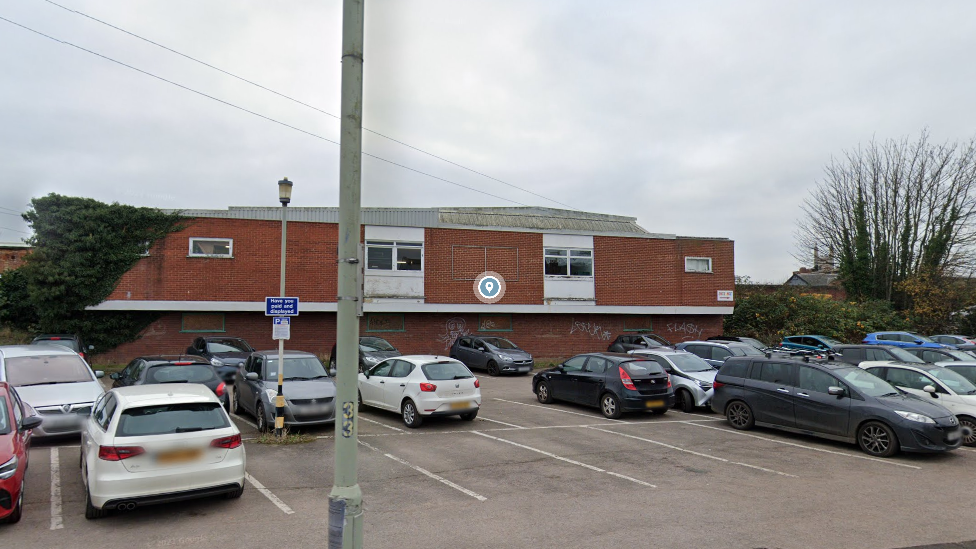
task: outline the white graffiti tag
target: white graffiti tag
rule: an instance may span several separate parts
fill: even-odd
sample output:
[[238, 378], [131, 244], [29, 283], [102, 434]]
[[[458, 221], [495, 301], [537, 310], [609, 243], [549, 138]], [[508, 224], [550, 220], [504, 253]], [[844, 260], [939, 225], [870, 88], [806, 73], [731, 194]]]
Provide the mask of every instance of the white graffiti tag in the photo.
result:
[[577, 333], [583, 334], [605, 341], [609, 341], [612, 337], [610, 330], [605, 330], [602, 326], [589, 322], [578, 321], [572, 320], [570, 332], [571, 335]]
[[469, 335], [470, 331], [466, 327], [466, 323], [464, 319], [460, 317], [454, 317], [447, 320], [445, 324], [445, 332], [438, 337], [438, 340], [445, 344], [445, 350], [449, 349], [455, 340], [459, 337]]
[[701, 339], [704, 329], [696, 324], [689, 322], [685, 322], [681, 323], [667, 323], [667, 331], [673, 334], [683, 334], [682, 340]]

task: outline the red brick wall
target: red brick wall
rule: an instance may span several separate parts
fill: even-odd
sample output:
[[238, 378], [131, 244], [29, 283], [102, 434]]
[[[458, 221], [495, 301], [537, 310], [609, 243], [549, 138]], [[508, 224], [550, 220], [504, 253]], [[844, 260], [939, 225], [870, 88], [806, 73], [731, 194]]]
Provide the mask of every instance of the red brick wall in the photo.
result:
[[29, 253], [30, 249], [28, 248], [0, 248], [0, 272], [20, 267], [23, 263], [24, 257]]
[[[361, 336], [373, 335], [383, 337], [405, 354], [447, 354], [452, 341], [460, 334], [496, 335], [509, 338], [539, 359], [567, 357], [584, 352], [605, 351], [611, 342], [624, 328], [624, 317], [620, 315], [586, 314], [512, 314], [512, 331], [498, 332], [480, 332], [478, 314], [458, 314], [409, 313], [404, 316], [404, 332], [367, 332], [365, 316], [360, 325]], [[168, 313], [147, 329], [139, 340], [95, 357], [96, 364], [126, 363], [136, 356], [157, 353], [179, 353], [184, 351], [197, 336], [218, 334], [181, 333], [181, 313]], [[312, 352], [326, 357], [335, 341], [335, 313], [303, 313], [292, 321], [292, 339], [285, 343], [288, 348]], [[673, 342], [692, 340], [722, 334], [722, 319], [721, 315], [654, 315], [652, 319], [654, 331]], [[256, 349], [273, 349], [278, 346], [271, 338], [271, 320], [260, 313], [227, 313], [225, 317], [226, 335], [246, 338]]]
[[[731, 306], [732, 302], [717, 302], [717, 291], [722, 290], [734, 291], [734, 267], [733, 242], [729, 241], [686, 239], [682, 238], [675, 241], [677, 250], [676, 267], [681, 282], [678, 298], [681, 305], [688, 306]], [[685, 257], [710, 257], [712, 261], [712, 273], [685, 273]]]

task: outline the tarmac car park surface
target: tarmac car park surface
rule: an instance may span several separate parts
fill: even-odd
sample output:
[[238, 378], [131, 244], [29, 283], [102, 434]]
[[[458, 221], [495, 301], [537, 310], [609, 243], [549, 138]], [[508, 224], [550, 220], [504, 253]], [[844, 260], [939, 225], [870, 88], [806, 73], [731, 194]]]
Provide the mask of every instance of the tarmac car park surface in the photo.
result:
[[[366, 408], [360, 416], [359, 477], [366, 507], [364, 548], [578, 547], [637, 546], [732, 548], [889, 548], [976, 540], [972, 506], [976, 451], [964, 447], [946, 454], [871, 458], [850, 445], [761, 429], [734, 432], [720, 416], [708, 413], [626, 414], [619, 420], [605, 420], [598, 410], [564, 403], [540, 405], [531, 390], [531, 377], [481, 378], [483, 408], [473, 423], [450, 417], [429, 419], [417, 430], [406, 429], [397, 415]], [[292, 447], [246, 443], [248, 484], [239, 500], [207, 499], [148, 507], [94, 521], [85, 520], [77, 439], [34, 443], [28, 471], [24, 515], [20, 524], [0, 526], [3, 547], [45, 548], [234, 547], [324, 547], [327, 542], [328, 495], [333, 484], [333, 427], [307, 429], [321, 439]], [[233, 417], [245, 438], [258, 435], [250, 417]]]

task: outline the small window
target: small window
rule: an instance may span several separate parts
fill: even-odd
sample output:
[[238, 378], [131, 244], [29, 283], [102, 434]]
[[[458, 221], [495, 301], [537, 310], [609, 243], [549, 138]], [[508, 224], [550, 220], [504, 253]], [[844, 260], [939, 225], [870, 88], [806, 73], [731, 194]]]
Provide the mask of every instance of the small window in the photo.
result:
[[799, 389], [826, 394], [828, 393], [829, 387], [834, 386], [841, 387], [840, 382], [830, 375], [819, 370], [806, 366], [800, 366], [799, 375]]
[[203, 238], [189, 238], [189, 257], [233, 258], [233, 239]]
[[737, 361], [727, 361], [721, 369], [721, 375], [730, 377], [743, 378], [747, 377], [749, 363], [739, 360]]
[[377, 365], [370, 373], [371, 376], [384, 377], [388, 377], [393, 366], [398, 361], [394, 360], [388, 360]]
[[397, 378], [403, 378], [410, 374], [414, 367], [412, 363], [402, 360], [397, 360], [391, 371], [390, 377]]
[[724, 360], [731, 356], [732, 356], [732, 352], [724, 348], [720, 347], [713, 347], [711, 350], [711, 360]]
[[712, 259], [705, 257], [685, 257], [685, 272], [700, 273], [712, 273]]
[[544, 255], [545, 275], [551, 276], [593, 277], [593, 250], [557, 248], [544, 248]]
[[104, 405], [101, 408], [100, 414], [96, 416], [96, 422], [102, 430], [107, 430], [109, 424], [117, 407], [117, 401], [114, 395], [110, 394], [105, 399]]
[[366, 269], [371, 270], [394, 271], [422, 271], [423, 255], [423, 243], [417, 242], [367, 240], [366, 245]]
[[791, 372], [792, 374], [792, 365], [784, 363], [767, 362], [762, 364], [762, 370], [760, 376], [760, 381], [781, 385], [792, 385]]
[[603, 358], [597, 357], [590, 357], [586, 365], [586, 371], [593, 373], [604, 373], [607, 368], [607, 360]]
[[882, 349], [866, 349], [865, 351], [866, 361], [884, 361], [893, 359], [886, 350]]
[[366, 323], [366, 332], [401, 332], [405, 331], [405, 323], [403, 314], [395, 313], [368, 313]]
[[570, 359], [563, 363], [563, 367], [565, 371], [574, 372], [581, 371], [586, 360], [588, 356], [577, 356]]

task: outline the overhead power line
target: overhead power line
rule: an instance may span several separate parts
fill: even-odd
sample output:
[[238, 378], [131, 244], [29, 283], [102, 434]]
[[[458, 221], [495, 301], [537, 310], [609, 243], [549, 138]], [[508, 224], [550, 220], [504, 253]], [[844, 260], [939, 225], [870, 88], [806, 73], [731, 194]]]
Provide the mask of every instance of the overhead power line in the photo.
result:
[[[130, 31], [87, 14], [67, 7], [51, 0], [44, 1], [62, 9], [79, 15], [153, 45], [224, 74], [231, 77], [328, 116], [339, 120], [339, 116], [248, 79], [149, 39]], [[571, 209], [577, 209], [572, 206], [519, 186], [507, 182], [432, 153], [364, 126], [362, 130], [373, 134], [441, 161], [499, 183]]]
[[[178, 83], [78, 45], [54, 37], [1, 16], [1, 20], [59, 43], [72, 47], [164, 82], [255, 116], [316, 138], [339, 146], [339, 142], [270, 117]], [[363, 155], [418, 174], [422, 175], [488, 196], [523, 206], [529, 205], [430, 174], [367, 152], [363, 151]]]
[[15, 229], [6, 227], [0, 227], [0, 229], [4, 230], [8, 230], [14, 232], [25, 234], [32, 234], [32, 233], [25, 231]]

